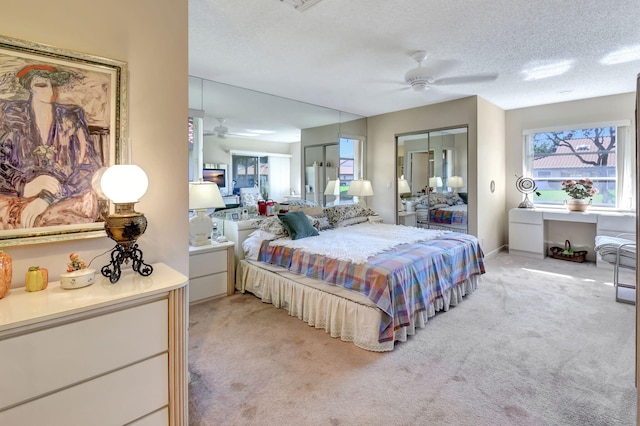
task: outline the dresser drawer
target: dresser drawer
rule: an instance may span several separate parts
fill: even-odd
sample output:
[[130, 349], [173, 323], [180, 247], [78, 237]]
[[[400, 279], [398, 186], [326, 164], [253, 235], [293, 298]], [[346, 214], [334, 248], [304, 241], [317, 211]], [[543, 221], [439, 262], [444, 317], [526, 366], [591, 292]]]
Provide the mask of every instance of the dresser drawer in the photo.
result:
[[227, 272], [223, 272], [216, 274], [194, 278], [189, 280], [189, 302], [205, 299], [218, 296], [222, 296], [227, 294]]
[[76, 384], [88, 378], [95, 377], [167, 351], [168, 309], [168, 301], [165, 299], [79, 321], [5, 339], [0, 341], [0, 352], [2, 359], [0, 366], [0, 410], [4, 408], [58, 389]]
[[190, 254], [189, 261], [190, 268], [189, 275], [191, 279], [207, 275], [223, 272], [227, 270], [227, 250], [219, 250], [214, 252], [192, 253]]
[[[165, 353], [108, 374], [12, 408], [0, 413], [0, 425], [44, 425], [51, 426], [90, 425], [94, 426], [123, 425], [142, 418], [146, 415], [167, 406], [169, 401], [168, 376], [168, 355]], [[44, 354], [41, 361], [50, 366], [51, 371], [60, 368], [59, 364], [49, 363]], [[84, 362], [78, 358], [73, 364], [79, 367]], [[157, 424], [167, 424], [168, 420], [161, 417], [162, 422]]]

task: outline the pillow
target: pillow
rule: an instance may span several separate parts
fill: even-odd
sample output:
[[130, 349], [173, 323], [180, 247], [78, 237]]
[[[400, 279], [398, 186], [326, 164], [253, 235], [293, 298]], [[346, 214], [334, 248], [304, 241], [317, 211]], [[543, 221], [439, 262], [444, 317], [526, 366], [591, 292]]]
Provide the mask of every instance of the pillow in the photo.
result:
[[285, 227], [278, 217], [274, 216], [265, 218], [261, 221], [259, 225], [259, 229], [270, 233], [279, 236], [284, 236], [288, 235], [287, 229]]
[[376, 214], [371, 210], [358, 204], [347, 204], [345, 205], [331, 206], [324, 209], [325, 213], [328, 218], [330, 223], [334, 226], [345, 219], [349, 219], [357, 217], [367, 217]]
[[269, 232], [260, 229], [256, 229], [246, 238], [242, 245], [244, 251], [244, 255], [246, 259], [257, 260], [258, 258], [260, 248], [263, 240], [274, 240], [283, 237], [282, 235], [275, 235]]
[[350, 225], [354, 225], [359, 223], [368, 222], [369, 218], [366, 216], [359, 216], [361, 217], [357, 217], [346, 219], [345, 219], [335, 224], [335, 228], [350, 226]]
[[298, 211], [278, 215], [279, 220], [282, 222], [290, 237], [293, 240], [319, 235], [317, 230], [313, 226], [304, 212]]
[[324, 215], [323, 207], [319, 206], [314, 206], [316, 207], [306, 207], [301, 210], [306, 214], [310, 216], [320, 216]]
[[467, 197], [468, 194], [466, 193], [460, 192], [456, 194], [462, 199], [465, 204], [468, 204]]

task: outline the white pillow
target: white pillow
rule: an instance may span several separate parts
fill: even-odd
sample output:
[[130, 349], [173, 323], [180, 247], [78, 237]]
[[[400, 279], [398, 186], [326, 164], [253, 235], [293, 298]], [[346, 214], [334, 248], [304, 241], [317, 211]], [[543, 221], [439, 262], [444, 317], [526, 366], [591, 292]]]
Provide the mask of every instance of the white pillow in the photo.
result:
[[283, 237], [281, 235], [279, 236], [269, 232], [260, 229], [256, 229], [243, 241], [242, 245], [244, 253], [245, 258], [252, 260], [257, 260], [258, 258], [260, 247], [263, 240], [272, 240]]

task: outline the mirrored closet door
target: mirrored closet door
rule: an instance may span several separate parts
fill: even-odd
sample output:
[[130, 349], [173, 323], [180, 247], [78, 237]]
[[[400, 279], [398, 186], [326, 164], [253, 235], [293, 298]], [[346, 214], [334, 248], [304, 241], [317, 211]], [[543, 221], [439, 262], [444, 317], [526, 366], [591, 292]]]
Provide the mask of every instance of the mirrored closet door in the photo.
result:
[[396, 194], [397, 212], [396, 223], [432, 229], [443, 229], [466, 233], [468, 229], [467, 220], [467, 183], [468, 179], [467, 162], [467, 126], [454, 128], [432, 130], [396, 136], [396, 148], [397, 156], [396, 169], [397, 177]]

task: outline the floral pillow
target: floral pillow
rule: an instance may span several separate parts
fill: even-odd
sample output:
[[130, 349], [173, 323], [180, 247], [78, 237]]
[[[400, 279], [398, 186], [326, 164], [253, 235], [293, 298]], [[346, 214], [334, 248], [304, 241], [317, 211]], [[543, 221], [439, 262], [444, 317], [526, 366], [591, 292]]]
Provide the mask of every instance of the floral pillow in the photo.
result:
[[331, 225], [335, 227], [341, 222], [348, 219], [352, 219], [358, 217], [367, 217], [376, 214], [370, 209], [357, 204], [346, 205], [332, 206], [324, 208], [325, 213]]
[[275, 235], [279, 237], [279, 238], [288, 236], [288, 232], [283, 224], [277, 216], [272, 216], [266, 218], [260, 222], [259, 229], [270, 233]]

